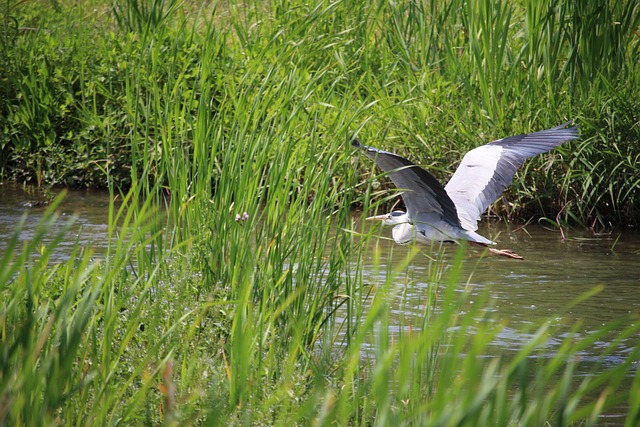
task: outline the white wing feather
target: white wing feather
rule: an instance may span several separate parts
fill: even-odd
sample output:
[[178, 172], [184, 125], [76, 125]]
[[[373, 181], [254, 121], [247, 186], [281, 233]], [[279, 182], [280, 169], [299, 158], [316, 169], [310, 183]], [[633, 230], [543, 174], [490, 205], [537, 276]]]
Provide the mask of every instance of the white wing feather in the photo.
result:
[[555, 128], [533, 133], [514, 136], [498, 140], [470, 151], [465, 155], [461, 163], [444, 189], [455, 204], [460, 222], [464, 229], [473, 231], [477, 229], [477, 224], [482, 214], [500, 195], [511, 182], [518, 168], [530, 157], [549, 151], [567, 141], [578, 138], [577, 127], [568, 127], [570, 121]]

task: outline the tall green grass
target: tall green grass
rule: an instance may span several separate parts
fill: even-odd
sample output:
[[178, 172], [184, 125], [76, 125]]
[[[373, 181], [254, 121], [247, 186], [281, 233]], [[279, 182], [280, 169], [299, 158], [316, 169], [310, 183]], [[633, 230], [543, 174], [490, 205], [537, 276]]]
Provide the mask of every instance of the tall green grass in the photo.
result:
[[[591, 374], [585, 375], [580, 353], [603, 341], [611, 343], [600, 355], [620, 352], [619, 344], [638, 333], [637, 321], [622, 320], [586, 337], [578, 333], [579, 324], [567, 333], [554, 318], [530, 332], [530, 341], [511, 356], [489, 357], [493, 340], [505, 327], [490, 314], [491, 301], [460, 286], [464, 247], [454, 257], [434, 258], [420, 308], [408, 309], [405, 291], [424, 279], [406, 271], [417, 250], [393, 254], [404, 258], [366, 282], [358, 264], [334, 259], [359, 253], [357, 244], [329, 244], [336, 255], [322, 261], [321, 252], [291, 257], [298, 265], [269, 276], [258, 272], [282, 255], [256, 249], [230, 256], [226, 267], [236, 275], [215, 284], [175, 252], [164, 262], [145, 264], [153, 235], [153, 208], [132, 208], [111, 206], [119, 234], [108, 257], [98, 259], [76, 247], [67, 262], [51, 266], [47, 261], [66, 230], [52, 236], [46, 233], [55, 220], [56, 201], [48, 210], [34, 239], [20, 249], [13, 241], [2, 259], [2, 323], [0, 395], [0, 421], [5, 425], [19, 425], [144, 423], [228, 425], [343, 424], [364, 425], [541, 425], [596, 424], [602, 412], [626, 412], [629, 427], [637, 421], [638, 380], [631, 381], [638, 348], [627, 354], [624, 361], [612, 366], [590, 363]], [[550, 348], [548, 342], [562, 332], [565, 337]], [[307, 276], [301, 263], [308, 262], [313, 275]], [[302, 237], [319, 242], [308, 229]], [[248, 221], [237, 227], [255, 228]], [[403, 310], [401, 318], [391, 313]]]
[[[591, 337], [570, 333], [551, 356], [544, 343], [558, 332], [551, 322], [532, 331], [532, 342], [511, 357], [487, 358], [493, 338], [504, 328], [484, 309], [492, 303], [487, 298], [470, 305], [461, 275], [462, 251], [453, 259], [438, 255], [429, 270], [422, 311], [392, 316], [407, 303], [403, 292], [420, 279], [405, 272], [418, 250], [379, 255], [380, 279], [372, 279], [361, 270], [370, 238], [355, 234], [354, 205], [373, 210], [385, 203], [346, 142], [355, 131], [372, 143], [409, 155], [445, 177], [454, 158], [481, 141], [558, 124], [563, 116], [576, 117], [584, 132], [582, 141], [532, 164], [507, 197], [519, 212], [544, 212], [569, 204], [565, 211], [579, 221], [594, 216], [634, 220], [637, 183], [627, 178], [638, 148], [625, 143], [637, 139], [635, 97], [637, 11], [631, 2], [608, 6], [599, 22], [625, 14], [604, 48], [618, 53], [601, 71], [580, 56], [599, 50], [580, 48], [570, 57], [576, 37], [584, 44], [601, 43], [570, 21], [584, 10], [561, 2], [520, 6], [505, 2], [360, 2], [346, 1], [312, 3], [291, 1], [199, 4], [117, 2], [115, 6], [89, 1], [78, 7], [21, 4], [7, 9], [8, 16], [31, 28], [5, 46], [11, 65], [3, 81], [3, 176], [41, 182], [106, 186], [111, 193], [109, 251], [97, 256], [78, 246], [67, 262], [51, 266], [48, 259], [64, 232], [44, 240], [55, 220], [56, 200], [50, 208], [34, 241], [20, 248], [16, 237], [2, 256], [0, 312], [1, 336], [0, 423], [8, 425], [95, 424], [322, 425], [485, 425], [596, 424], [599, 414], [621, 406], [631, 427], [637, 419], [638, 380], [631, 377], [636, 350], [620, 366], [595, 368], [593, 376], [573, 380], [581, 351], [606, 335], [612, 353], [621, 339], [637, 332], [637, 323], [610, 325]], [[609, 182], [591, 173], [601, 167], [617, 173]], [[616, 197], [616, 210], [604, 208]]]
[[[414, 158], [446, 179], [463, 152], [489, 140], [557, 125], [570, 117], [582, 128], [582, 139], [558, 150], [565, 162], [552, 153], [553, 165], [543, 167], [545, 159], [532, 161], [538, 179], [518, 180], [506, 195], [513, 215], [553, 215], [562, 209], [565, 216], [584, 223], [597, 219], [606, 224], [637, 224], [637, 181], [628, 174], [638, 154], [637, 100], [640, 12], [637, 2], [527, 1], [448, 0], [443, 2], [319, 2], [313, 3], [256, 1], [240, 5], [231, 2], [197, 3], [117, 1], [114, 5], [89, 0], [76, 9], [59, 5], [17, 3], [7, 0], [3, 9], [3, 109], [2, 176], [40, 184], [108, 186], [103, 172], [124, 188], [140, 177], [144, 161], [151, 179], [168, 187], [176, 150], [187, 156], [196, 151], [194, 140], [212, 132], [199, 124], [203, 120], [228, 136], [228, 118], [234, 89], [247, 82], [259, 88], [258, 79], [297, 77], [290, 84], [317, 84], [295, 121], [315, 120], [322, 134], [344, 139], [345, 121], [335, 120], [341, 107], [355, 111], [367, 108], [362, 116], [351, 115], [349, 132], [363, 126], [363, 137], [382, 136], [378, 144]], [[305, 127], [297, 126], [290, 136], [301, 144], [309, 143]], [[612, 170], [616, 172], [608, 179], [597, 179]]]

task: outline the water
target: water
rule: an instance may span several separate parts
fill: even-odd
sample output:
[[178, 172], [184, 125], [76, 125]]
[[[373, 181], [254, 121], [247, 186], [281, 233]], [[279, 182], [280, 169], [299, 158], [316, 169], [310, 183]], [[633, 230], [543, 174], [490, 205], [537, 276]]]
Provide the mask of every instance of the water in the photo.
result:
[[[472, 299], [486, 293], [495, 303], [489, 308], [496, 319], [507, 325], [495, 341], [491, 353], [507, 355], [520, 349], [532, 336], [523, 330], [531, 331], [543, 321], [556, 319], [567, 324], [567, 329], [577, 321], [582, 322], [578, 334], [590, 334], [609, 322], [640, 313], [640, 234], [636, 231], [596, 235], [580, 228], [565, 230], [566, 240], [558, 230], [532, 224], [509, 232], [503, 225], [493, 223], [489, 226], [485, 223], [478, 232], [498, 242], [498, 248], [510, 249], [526, 258], [523, 262], [496, 256], [481, 257], [481, 250], [471, 249], [465, 258], [460, 289], [472, 287]], [[60, 218], [54, 228], [62, 228], [65, 221], [75, 216], [75, 222], [68, 239], [60, 245], [51, 259], [53, 263], [67, 260], [77, 239], [80, 245], [91, 245], [97, 254], [105, 252], [107, 245], [109, 195], [105, 192], [87, 191], [69, 191], [59, 208]], [[34, 199], [18, 186], [0, 185], [0, 257], [6, 248], [6, 240], [15, 233], [17, 224], [27, 214], [20, 240], [25, 241], [30, 239], [44, 211], [45, 207], [27, 207]], [[422, 310], [429, 284], [430, 252], [426, 247], [401, 274], [408, 278], [403, 295], [402, 313], [396, 315], [419, 314]], [[400, 262], [408, 250], [387, 239], [381, 239], [370, 248], [379, 247], [386, 262]], [[364, 280], [370, 283], [384, 283], [385, 265], [374, 267], [373, 253], [368, 253], [362, 266]], [[624, 359], [629, 350], [640, 344], [640, 336], [631, 336], [622, 341], [619, 347], [604, 360], [605, 364], [615, 365]], [[597, 361], [602, 350], [610, 343], [603, 340], [581, 354], [584, 361]], [[596, 287], [602, 288], [599, 293], [569, 309], [568, 304]], [[550, 338], [548, 349], [551, 354], [563, 336]], [[445, 256], [444, 265], [451, 260], [455, 248], [451, 247]], [[390, 230], [375, 230], [382, 237], [390, 237]], [[616, 424], [620, 419], [620, 413], [607, 421]], [[356, 224], [355, 229], [360, 231], [362, 224]], [[385, 256], [391, 251], [392, 257]]]
[[[495, 303], [490, 307], [497, 320], [507, 325], [504, 333], [497, 338], [502, 351], [515, 351], [528, 341], [528, 335], [516, 332], [527, 329], [531, 330], [547, 320], [562, 322], [569, 327], [579, 321], [581, 334], [593, 333], [607, 323], [640, 314], [640, 234], [636, 231], [596, 235], [587, 230], [565, 229], [565, 240], [559, 230], [532, 224], [510, 233], [504, 226], [493, 223], [489, 229], [485, 223], [478, 231], [496, 241], [499, 249], [511, 249], [526, 259], [521, 261], [493, 255], [481, 257], [482, 249], [469, 249], [463, 265], [461, 289], [471, 287], [473, 298], [486, 293]], [[416, 256], [402, 276], [410, 278], [402, 298], [410, 303], [403, 305], [403, 310], [412, 310], [410, 300], [416, 300], [415, 311], [419, 313], [429, 282], [430, 256], [436, 255], [426, 247], [422, 254]], [[387, 240], [380, 240], [382, 254], [393, 250], [393, 259], [402, 260], [409, 249], [400, 247]], [[372, 255], [365, 259], [364, 272], [365, 280], [381, 283], [382, 277], [373, 277], [376, 270]], [[595, 288], [601, 288], [597, 294], [568, 309], [569, 304]], [[623, 343], [621, 351], [640, 344], [640, 337], [631, 337]], [[454, 247], [449, 247], [443, 265], [453, 258]], [[386, 230], [379, 231], [381, 236], [389, 238], [390, 232]]]
[[[510, 232], [500, 225], [493, 222], [489, 229], [485, 222], [478, 232], [497, 241], [497, 248], [512, 250], [526, 258], [523, 262], [496, 256], [487, 256], [480, 259], [480, 250], [471, 249], [466, 258], [462, 278], [469, 281], [476, 294], [487, 291], [496, 302], [494, 308], [496, 315], [514, 329], [535, 324], [561, 313], [564, 319], [582, 321], [585, 333], [594, 330], [609, 322], [630, 314], [640, 314], [640, 234], [636, 231], [595, 235], [586, 230], [574, 229], [565, 230], [567, 239], [563, 239], [559, 231], [534, 224]], [[109, 193], [105, 192], [71, 190], [58, 208], [60, 218], [56, 226], [62, 228], [66, 220], [76, 217], [69, 239], [62, 243], [52, 258], [51, 262], [59, 262], [67, 259], [76, 240], [82, 245], [92, 246], [98, 254], [107, 250]], [[27, 206], [34, 199], [19, 186], [0, 185], [0, 255], [4, 251], [7, 239], [14, 233], [21, 218], [27, 213], [20, 240], [25, 241], [31, 238], [45, 208]], [[424, 287], [428, 286], [429, 248], [425, 248], [424, 253], [417, 255], [405, 272], [415, 280], [406, 291], [407, 299], [415, 298], [417, 310], [424, 297]], [[400, 261], [408, 249], [397, 245], [387, 239], [380, 239], [378, 243], [383, 254], [393, 251], [392, 260]], [[567, 312], [566, 304], [597, 286], [602, 286], [601, 292]], [[380, 282], [380, 278], [366, 277], [374, 274], [373, 255], [364, 258], [363, 272], [366, 280]], [[382, 237], [390, 237], [390, 229], [375, 230]], [[505, 339], [505, 346], [511, 345]]]
[[[98, 253], [106, 252], [108, 237], [109, 193], [105, 192], [92, 190], [70, 190], [58, 208], [59, 218], [50, 231], [51, 236], [64, 228], [68, 221], [73, 220], [73, 225], [68, 238], [60, 243], [50, 259], [52, 263], [62, 262], [67, 260], [71, 253], [76, 242], [82, 247], [90, 246]], [[19, 238], [20, 244], [33, 238], [37, 226], [46, 210], [46, 206], [33, 206], [38, 199], [20, 187], [12, 184], [1, 184], [0, 189], [0, 256], [5, 252], [7, 240], [16, 232], [16, 228], [23, 217], [25, 218]]]

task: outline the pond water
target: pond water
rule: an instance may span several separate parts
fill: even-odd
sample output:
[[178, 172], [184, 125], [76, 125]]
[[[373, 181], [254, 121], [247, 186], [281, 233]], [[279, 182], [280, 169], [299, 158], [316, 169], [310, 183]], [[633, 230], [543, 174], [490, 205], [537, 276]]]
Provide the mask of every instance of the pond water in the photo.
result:
[[[485, 222], [478, 232], [498, 242], [498, 248], [510, 249], [523, 256], [526, 260], [520, 261], [497, 256], [481, 256], [481, 250], [471, 249], [466, 256], [462, 276], [461, 289], [471, 285], [473, 296], [486, 292], [495, 303], [491, 308], [497, 318], [507, 325], [496, 341], [497, 352], [504, 354], [519, 349], [531, 336], [520, 331], [527, 328], [531, 329], [542, 321], [556, 318], [570, 325], [579, 320], [581, 324], [579, 334], [589, 334], [607, 323], [627, 316], [640, 314], [640, 233], [636, 231], [596, 235], [576, 228], [566, 230], [564, 240], [559, 230], [534, 224], [508, 231], [503, 225]], [[93, 246], [97, 253], [106, 252], [109, 193], [92, 191], [70, 191], [59, 208], [61, 228], [65, 218], [76, 217], [72, 235], [61, 245], [51, 262], [64, 261], [69, 255], [76, 239], [80, 244]], [[45, 208], [28, 207], [33, 198], [20, 187], [0, 184], [0, 256], [5, 251], [7, 238], [14, 234], [21, 218], [27, 213], [20, 240], [25, 241], [30, 239]], [[403, 295], [405, 302], [402, 309], [420, 312], [429, 283], [430, 252], [427, 248], [414, 258], [403, 274], [411, 278]], [[408, 248], [398, 246], [389, 239], [390, 229], [374, 230], [381, 238], [371, 246], [372, 252], [365, 256], [361, 267], [365, 281], [372, 283], [384, 282], [385, 265], [374, 266], [373, 247], [381, 251], [383, 260], [392, 259], [394, 263], [403, 259]], [[632, 336], [623, 341], [618, 351], [610, 355], [605, 363], [615, 364], [624, 357], [626, 352], [640, 344], [640, 337]], [[601, 292], [567, 311], [567, 304], [596, 287], [601, 287]], [[581, 355], [586, 359], [597, 358], [599, 347], [604, 347], [609, 343], [603, 342]], [[355, 230], [361, 230], [362, 224], [354, 224]], [[444, 257], [452, 258], [453, 248]], [[385, 255], [392, 250], [393, 257]]]
[[[497, 256], [481, 256], [481, 250], [470, 249], [466, 257], [462, 277], [478, 293], [487, 291], [496, 302], [494, 309], [512, 327], [534, 324], [543, 319], [548, 319], [560, 312], [582, 322], [585, 330], [593, 330], [608, 322], [630, 314], [640, 314], [640, 233], [636, 231], [595, 235], [586, 230], [574, 229], [565, 230], [566, 240], [558, 230], [534, 224], [508, 231], [500, 224], [484, 222], [478, 232], [499, 242], [497, 248], [510, 249], [523, 256], [525, 260], [519, 261]], [[75, 217], [75, 222], [68, 240], [62, 243], [52, 262], [64, 261], [70, 253], [76, 239], [82, 245], [91, 245], [98, 253], [106, 251], [107, 244], [109, 197], [108, 192], [87, 191], [69, 191], [58, 209], [60, 216], [58, 225], [61, 229], [66, 219]], [[21, 218], [27, 213], [20, 240], [25, 241], [31, 238], [45, 208], [28, 206], [35, 199], [20, 187], [0, 184], [0, 255], [4, 251], [7, 239], [14, 233]], [[414, 279], [411, 288], [407, 289], [408, 299], [415, 292], [416, 304], [420, 304], [424, 296], [422, 289], [426, 286], [431, 252], [426, 248], [408, 266], [406, 274]], [[386, 254], [393, 251], [393, 261], [401, 262], [408, 248], [399, 246], [389, 240], [390, 230], [385, 228], [373, 231], [381, 237], [375, 246], [381, 251], [383, 260], [388, 258]], [[602, 286], [601, 292], [568, 312], [563, 311], [568, 303], [597, 286]], [[380, 282], [380, 278], [366, 277], [386, 268], [383, 264], [375, 269], [371, 252], [362, 265], [365, 280]], [[363, 225], [355, 223], [354, 228], [359, 231]], [[455, 252], [452, 246], [447, 252]]]
[[[50, 231], [52, 235], [64, 229], [67, 222], [73, 218], [74, 222], [68, 239], [61, 242], [51, 258], [52, 263], [67, 261], [77, 240], [81, 247], [90, 246], [94, 248], [97, 253], [106, 252], [108, 239], [109, 194], [105, 191], [85, 190], [70, 190], [56, 211], [60, 216]], [[7, 240], [16, 232], [16, 228], [22, 219], [25, 219], [19, 238], [20, 243], [28, 241], [33, 238], [37, 226], [46, 210], [46, 206], [38, 206], [38, 202], [43, 199], [34, 195], [32, 191], [13, 184], [1, 184], [0, 189], [0, 256], [5, 252]], [[56, 192], [51, 195], [55, 196]]]
[[[606, 323], [640, 315], [640, 234], [636, 231], [596, 235], [586, 230], [564, 229], [564, 238], [559, 230], [532, 224], [509, 232], [504, 226], [493, 223], [489, 228], [485, 222], [477, 232], [496, 240], [498, 248], [512, 250], [526, 259], [515, 260], [493, 255], [482, 256], [482, 250], [470, 248], [466, 254], [461, 276], [460, 290], [471, 289], [471, 298], [487, 293], [494, 302], [491, 306], [494, 316], [507, 325], [497, 344], [504, 350], [517, 350], [530, 338], [516, 331], [534, 328], [547, 320], [562, 322], [569, 327], [579, 321], [581, 325], [580, 333], [588, 334], [600, 328]], [[402, 276], [407, 278], [407, 289], [403, 292], [404, 310], [411, 310], [410, 300], [414, 300], [416, 313], [421, 310], [429, 280], [430, 257], [434, 255], [428, 248], [413, 259]], [[363, 267], [365, 279], [378, 284], [385, 279], [377, 271], [387, 271], [384, 264], [374, 268], [373, 253]], [[410, 249], [397, 246], [389, 239], [380, 239], [378, 249], [383, 253], [393, 251], [394, 259], [402, 260]], [[568, 309], [569, 304], [595, 288], [601, 289], [597, 294]], [[628, 338], [622, 347], [632, 348], [640, 344], [640, 336]], [[442, 263], [452, 260], [455, 249], [452, 244]], [[390, 237], [390, 232], [385, 229], [378, 231], [382, 237]]]
[[[525, 258], [521, 261], [493, 255], [487, 255], [481, 258], [482, 250], [470, 248], [466, 256], [461, 277], [476, 295], [486, 290], [495, 301], [494, 311], [511, 326], [538, 324], [542, 320], [553, 318], [558, 312], [584, 323], [585, 330], [595, 329], [610, 321], [632, 314], [640, 314], [640, 234], [636, 231], [595, 235], [589, 231], [576, 229], [564, 229], [565, 239], [558, 230], [532, 223], [511, 233], [502, 225], [493, 223], [489, 229], [486, 224], [482, 224], [478, 232], [495, 240], [498, 248], [512, 250]], [[408, 292], [416, 292], [416, 300], [424, 299], [424, 294], [419, 288], [426, 286], [431, 256], [435, 255], [426, 248], [422, 254], [418, 254], [407, 268], [407, 274], [414, 282]], [[393, 251], [395, 260], [401, 261], [409, 249], [405, 249], [386, 239], [379, 241], [381, 253]], [[564, 310], [569, 303], [596, 287], [602, 287], [599, 293], [568, 312]], [[373, 270], [373, 255], [365, 260], [364, 275]], [[390, 237], [390, 232], [385, 229], [379, 232], [382, 237]], [[456, 249], [452, 246], [446, 250], [452, 254]], [[377, 267], [384, 270], [386, 265]]]

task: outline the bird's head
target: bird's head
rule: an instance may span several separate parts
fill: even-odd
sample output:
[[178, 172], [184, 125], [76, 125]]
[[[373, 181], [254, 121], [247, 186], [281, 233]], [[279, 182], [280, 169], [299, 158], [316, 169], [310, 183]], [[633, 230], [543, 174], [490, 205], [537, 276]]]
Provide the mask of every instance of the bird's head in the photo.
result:
[[389, 226], [391, 225], [395, 225], [403, 223], [409, 223], [410, 221], [406, 212], [396, 210], [391, 212], [387, 214], [379, 215], [366, 218], [367, 221], [375, 220], [378, 221], [382, 221], [383, 225]]

